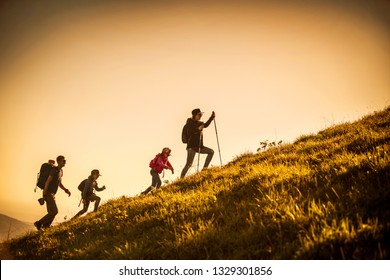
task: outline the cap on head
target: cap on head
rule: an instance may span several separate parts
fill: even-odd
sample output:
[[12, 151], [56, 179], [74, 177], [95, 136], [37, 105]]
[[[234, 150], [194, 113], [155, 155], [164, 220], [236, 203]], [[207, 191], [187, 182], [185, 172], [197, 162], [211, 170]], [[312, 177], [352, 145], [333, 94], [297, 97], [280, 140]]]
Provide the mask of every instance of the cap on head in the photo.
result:
[[197, 109], [192, 110], [192, 116], [195, 116], [199, 114], [203, 114], [203, 113], [199, 108], [195, 108]]
[[100, 170], [95, 169], [91, 171], [91, 175], [96, 175], [101, 176], [100, 172], [98, 171]]

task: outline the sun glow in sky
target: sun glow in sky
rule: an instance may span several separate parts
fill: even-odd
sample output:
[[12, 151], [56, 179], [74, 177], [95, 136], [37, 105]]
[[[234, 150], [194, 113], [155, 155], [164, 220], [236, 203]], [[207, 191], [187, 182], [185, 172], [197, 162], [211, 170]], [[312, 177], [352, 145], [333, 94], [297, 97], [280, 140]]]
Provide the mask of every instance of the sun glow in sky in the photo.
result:
[[[255, 152], [261, 141], [268, 139], [289, 142], [303, 134], [313, 133], [331, 125], [356, 119], [375, 110], [383, 109], [390, 102], [390, 35], [388, 5], [372, 5], [369, 10], [362, 4], [351, 5], [315, 3], [298, 5], [286, 0], [279, 5], [241, 1], [237, 4], [212, 1], [182, 4], [167, 1], [163, 4], [130, 4], [123, 1], [97, 1], [82, 5], [75, 1], [59, 2], [43, 5], [27, 2], [21, 6], [10, 0], [0, 7], [0, 94], [0, 212], [32, 223], [45, 214], [46, 209], [38, 205], [39, 192], [34, 193], [35, 180], [40, 164], [61, 154], [66, 157], [63, 184], [73, 192], [70, 198], [60, 189], [57, 194], [58, 222], [77, 213], [80, 196], [77, 186], [96, 167], [104, 174], [98, 181], [100, 186], [106, 185], [108, 190], [99, 193], [103, 201], [124, 195], [133, 196], [145, 189], [151, 182], [148, 163], [165, 145], [172, 149], [171, 161], [176, 174], [165, 173], [164, 179], [177, 180], [186, 159], [185, 147], [181, 142], [181, 129], [192, 109], [199, 107], [205, 112], [204, 121], [215, 111], [223, 163], [244, 152]], [[219, 166], [218, 150], [213, 124], [204, 133], [205, 145], [217, 151], [211, 165]]]

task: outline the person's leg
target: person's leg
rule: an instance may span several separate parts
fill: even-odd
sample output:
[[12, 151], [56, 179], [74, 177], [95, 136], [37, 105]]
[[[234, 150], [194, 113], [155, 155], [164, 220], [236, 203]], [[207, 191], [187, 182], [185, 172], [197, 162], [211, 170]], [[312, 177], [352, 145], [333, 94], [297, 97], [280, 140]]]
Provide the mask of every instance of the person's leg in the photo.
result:
[[214, 153], [214, 151], [210, 148], [206, 147], [202, 147], [204, 148], [201, 148], [200, 153], [203, 154], [207, 154], [207, 155], [204, 165], [203, 169], [207, 168], [209, 165], [213, 157]]
[[83, 209], [78, 212], [74, 217], [75, 218], [82, 215], [87, 212], [90, 202], [89, 200], [85, 200], [85, 203], [83, 205]]
[[151, 171], [152, 177], [152, 182], [153, 186], [157, 189], [157, 188], [161, 187], [162, 184], [159, 174], [154, 170]]
[[150, 192], [151, 191], [153, 187], [151, 186], [149, 186], [146, 190], [141, 193], [142, 194], [146, 194]]
[[47, 208], [47, 210], [48, 214], [46, 215], [40, 220], [37, 222], [39, 223], [41, 227], [50, 227], [50, 226], [53, 221], [55, 217], [58, 213], [58, 209], [56, 204], [54, 195], [50, 194], [48, 194], [44, 196]]
[[152, 180], [151, 187], [156, 187], [157, 183], [158, 185], [158, 179], [157, 181], [155, 174], [157, 173], [152, 169], [151, 168], [150, 173], [152, 177]]
[[196, 152], [192, 149], [191, 148], [187, 149], [187, 159], [186, 164], [183, 169], [181, 173], [181, 178], [184, 178], [189, 169], [192, 165]]
[[101, 198], [95, 194], [92, 195], [90, 200], [93, 201], [95, 201], [94, 208], [94, 212], [97, 212], [99, 204], [101, 200]]
[[141, 194], [145, 194], [144, 195], [150, 192], [157, 183], [155, 180], [155, 178], [153, 174], [154, 170], [152, 169], [151, 168], [150, 173], [152, 177], [152, 182], [151, 186], [149, 186], [146, 190], [141, 193]]

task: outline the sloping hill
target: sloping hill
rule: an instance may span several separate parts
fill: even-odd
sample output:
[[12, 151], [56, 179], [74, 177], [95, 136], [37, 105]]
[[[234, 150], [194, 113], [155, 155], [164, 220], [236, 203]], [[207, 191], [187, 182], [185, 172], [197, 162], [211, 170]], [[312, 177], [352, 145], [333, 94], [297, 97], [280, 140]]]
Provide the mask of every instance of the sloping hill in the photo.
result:
[[10, 243], [9, 247], [15, 258], [26, 259], [388, 259], [390, 246], [390, 107], [380, 112], [367, 116], [356, 122], [337, 125], [315, 134], [300, 137], [295, 143], [272, 148], [260, 153], [242, 155], [222, 168], [213, 168], [201, 173], [176, 182], [147, 196], [125, 197], [110, 201], [101, 207], [99, 211], [76, 220], [69, 221], [39, 233], [35, 232]]
[[6, 215], [0, 214], [0, 242], [17, 237], [22, 236], [20, 235], [26, 234], [26, 232], [33, 229], [33, 225], [18, 220], [10, 217]]

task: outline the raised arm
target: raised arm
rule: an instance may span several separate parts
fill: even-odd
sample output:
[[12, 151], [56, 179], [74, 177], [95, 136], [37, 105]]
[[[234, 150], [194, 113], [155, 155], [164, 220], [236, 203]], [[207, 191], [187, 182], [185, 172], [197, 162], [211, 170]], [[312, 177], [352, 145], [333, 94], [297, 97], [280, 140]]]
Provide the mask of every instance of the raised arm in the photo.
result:
[[204, 128], [207, 128], [211, 123], [214, 119], [215, 117], [215, 113], [213, 110], [212, 114], [206, 123], [204, 123]]

